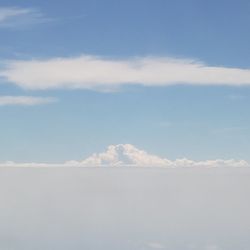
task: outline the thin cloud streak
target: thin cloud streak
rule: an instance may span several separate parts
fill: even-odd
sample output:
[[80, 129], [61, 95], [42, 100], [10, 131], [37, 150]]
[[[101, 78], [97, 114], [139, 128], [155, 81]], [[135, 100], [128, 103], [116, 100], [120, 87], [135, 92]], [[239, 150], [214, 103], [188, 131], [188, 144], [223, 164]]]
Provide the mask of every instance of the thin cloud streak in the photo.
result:
[[210, 66], [198, 61], [186, 59], [180, 59], [160, 57], [149, 57], [131, 58], [124, 60], [117, 60], [87, 55], [71, 58], [53, 58], [45, 60], [21, 60], [5, 62], [5, 67], [0, 70], [0, 76], [9, 82], [19, 86], [25, 89], [32, 89], [37, 90], [62, 88], [67, 89], [90, 89], [98, 91], [114, 91], [119, 89], [125, 85], [160, 86], [166, 86], [178, 84], [200, 85], [250, 86], [250, 69]]
[[25, 9], [14, 7], [0, 7], [0, 23], [7, 21], [7, 20], [12, 18], [15, 17], [29, 14], [30, 12], [31, 14], [31, 9]]
[[43, 13], [36, 9], [32, 8], [9, 7], [0, 7], [0, 28], [15, 28], [27, 26], [39, 23], [42, 23], [47, 22], [52, 20], [52, 19], [45, 17]]
[[25, 96], [0, 96], [0, 106], [12, 106], [16, 105], [21, 106], [30, 106], [46, 104], [54, 103], [58, 101], [56, 98], [50, 97], [43, 97]]

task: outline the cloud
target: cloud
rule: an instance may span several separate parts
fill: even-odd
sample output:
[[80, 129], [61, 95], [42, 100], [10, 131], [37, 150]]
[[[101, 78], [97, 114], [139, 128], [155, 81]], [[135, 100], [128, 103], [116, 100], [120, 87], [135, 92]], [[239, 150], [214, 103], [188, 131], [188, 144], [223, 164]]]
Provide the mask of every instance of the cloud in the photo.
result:
[[50, 19], [45, 17], [39, 10], [31, 8], [10, 7], [0, 7], [0, 27], [20, 27], [38, 23], [41, 23], [49, 21]]
[[137, 148], [130, 144], [120, 144], [116, 145], [112, 145], [108, 147], [106, 152], [101, 153], [97, 154], [96, 153], [81, 162], [81, 164], [86, 165], [94, 165], [101, 166], [105, 165], [110, 166], [121, 166], [125, 165], [130, 166], [164, 166], [168, 164], [168, 160], [160, 158], [160, 157], [153, 155], [151, 155], [142, 150], [137, 149]]
[[4, 8], [0, 7], [0, 22], [5, 22], [7, 20], [12, 18], [13, 17], [29, 14], [27, 13], [30, 13], [30, 10], [28, 9], [22, 9], [11, 7], [13, 8]]
[[127, 84], [135, 84], [145, 86], [166, 86], [176, 84], [207, 85], [250, 86], [250, 69], [234, 68], [214, 66], [210, 66], [198, 61], [186, 59], [179, 59], [160, 57], [150, 57], [130, 58], [122, 60], [117, 60], [85, 55], [72, 58], [53, 58], [45, 60], [23, 60], [9, 61], [5, 62], [5, 66], [0, 72], [0, 76], [9, 82], [26, 89], [33, 89], [37, 90], [62, 88], [81, 89], [90, 89], [100, 91], [114, 91]]
[[12, 161], [5, 161], [7, 162], [0, 163], [0, 167], [16, 167], [27, 168], [25, 167], [30, 168], [30, 167], [34, 168], [38, 168], [55, 167], [62, 167], [66, 166], [68, 167], [70, 166], [64, 163], [63, 164], [43, 163], [32, 162], [26, 163], [19, 163]]
[[48, 97], [43, 97], [25, 96], [0, 96], [0, 106], [20, 105], [23, 106], [32, 106], [36, 105], [47, 104], [57, 102], [57, 100], [56, 98]]
[[250, 165], [247, 161], [234, 159], [226, 160], [219, 159], [215, 160], [197, 161], [191, 160], [184, 158], [182, 159], [170, 160], [166, 158], [162, 158], [155, 155], [149, 154], [142, 150], [138, 149], [134, 146], [130, 144], [120, 144], [116, 145], [110, 145], [105, 152], [101, 153], [95, 153], [82, 161], [77, 161], [73, 160], [60, 164], [34, 163], [16, 163], [11, 161], [4, 163], [0, 164], [0, 167], [154, 167], [171, 168], [194, 167], [202, 168], [225, 167], [250, 167]]
[[236, 101], [240, 101], [245, 99], [246, 97], [247, 96], [236, 94], [232, 94], [227, 96], [229, 100]]
[[218, 160], [195, 161], [184, 158], [182, 159], [170, 160], [166, 158], [161, 158], [155, 155], [149, 154], [142, 150], [138, 149], [134, 146], [130, 144], [120, 144], [116, 145], [112, 145], [108, 147], [106, 152], [97, 154], [94, 154], [78, 164], [89, 166], [126, 166], [149, 167], [155, 166], [160, 167], [167, 167], [171, 168], [180, 167], [229, 167], [227, 166], [241, 167], [250, 166], [247, 162], [243, 160], [233, 160], [235, 159], [226, 160], [216, 159]]

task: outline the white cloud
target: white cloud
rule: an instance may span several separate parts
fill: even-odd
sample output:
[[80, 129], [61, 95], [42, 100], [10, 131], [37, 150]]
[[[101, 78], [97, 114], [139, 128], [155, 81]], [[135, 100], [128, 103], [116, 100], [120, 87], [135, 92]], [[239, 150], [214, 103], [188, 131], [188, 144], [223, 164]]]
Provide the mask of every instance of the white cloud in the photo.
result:
[[151, 57], [131, 58], [124, 60], [117, 60], [84, 55], [79, 57], [69, 58], [53, 58], [45, 60], [29, 60], [11, 61], [5, 62], [5, 68], [0, 71], [0, 76], [4, 78], [8, 81], [26, 89], [45, 89], [68, 88], [74, 88], [91, 89], [101, 91], [113, 91], [120, 88], [122, 85], [131, 84], [136, 84], [146, 86], [166, 86], [176, 84], [209, 85], [217, 85], [250, 86], [250, 69], [234, 68], [214, 66], [210, 66], [198, 61], [185, 59], [179, 59], [160, 57]]
[[67, 166], [69, 165], [64, 164], [42, 163], [31, 162], [27, 163], [19, 163], [11, 161], [5, 161], [7, 162], [0, 163], [0, 167], [23, 167], [21, 168], [29, 167], [27, 168], [31, 167], [38, 168], [55, 167], [59, 167]]
[[226, 167], [230, 166], [237, 167], [244, 167], [249, 165], [246, 161], [242, 160], [233, 160], [235, 159], [226, 160], [216, 159], [218, 160], [195, 161], [184, 158], [182, 159], [170, 160], [166, 158], [161, 158], [155, 155], [149, 154], [147, 152], [138, 149], [134, 146], [130, 144], [119, 144], [117, 145], [112, 145], [108, 147], [106, 152], [93, 155], [79, 163], [82, 165], [91, 166], [126, 166], [149, 167], [155, 166], [160, 167], [167, 167], [171, 168], [180, 167]]
[[181, 159], [171, 160], [165, 158], [161, 158], [155, 155], [148, 154], [147, 152], [138, 149], [134, 146], [130, 144], [119, 144], [117, 145], [110, 145], [105, 152], [101, 153], [95, 153], [82, 161], [68, 161], [64, 163], [60, 164], [34, 163], [22, 163], [8, 162], [0, 164], [0, 167], [154, 167], [171, 168], [194, 167], [206, 168], [221, 167], [250, 167], [250, 165], [247, 161], [234, 159], [226, 160], [219, 159], [215, 160], [198, 161], [190, 160], [185, 158]]
[[51, 20], [47, 18], [41, 13], [41, 12], [35, 9], [31, 8], [10, 7], [0, 7], [0, 27], [19, 27], [28, 25], [32, 24], [45, 22]]
[[148, 154], [144, 151], [138, 149], [132, 145], [128, 144], [122, 145], [124, 144], [121, 144], [117, 145], [112, 145], [108, 147], [106, 152], [98, 154], [94, 154], [88, 158], [81, 162], [81, 164], [86, 165], [102, 165], [121, 166], [125, 165], [146, 166], [154, 166], [152, 165], [162, 166], [166, 165], [168, 162], [168, 160], [160, 158], [160, 157], [153, 155]]
[[89, 165], [106, 166], [125, 166], [123, 165], [132, 166], [166, 166], [169, 164], [169, 160], [160, 158], [160, 157], [153, 155], [151, 155], [142, 150], [137, 149], [137, 148], [130, 144], [120, 144], [116, 145], [110, 145], [107, 149], [107, 151], [102, 153], [96, 154], [96, 153], [81, 162], [81, 164], [85, 165]]
[[47, 104], [57, 102], [57, 100], [56, 98], [48, 97], [43, 97], [25, 96], [0, 96], [0, 106], [20, 105], [23, 106], [31, 106], [36, 105]]

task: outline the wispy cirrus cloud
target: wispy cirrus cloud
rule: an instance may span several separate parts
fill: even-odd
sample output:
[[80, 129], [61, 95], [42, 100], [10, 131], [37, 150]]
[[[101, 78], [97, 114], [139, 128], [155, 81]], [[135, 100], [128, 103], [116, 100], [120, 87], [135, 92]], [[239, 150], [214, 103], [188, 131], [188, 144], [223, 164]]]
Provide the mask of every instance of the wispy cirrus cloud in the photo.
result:
[[227, 98], [232, 101], [241, 101], [245, 99], [247, 97], [245, 96], [241, 94], [242, 95], [238, 94], [230, 94], [232, 95], [228, 95]]
[[5, 22], [14, 17], [25, 15], [29, 14], [31, 11], [30, 9], [23, 9], [15, 7], [0, 7], [0, 23], [1, 23]]
[[0, 5], [0, 28], [6, 27], [13, 28], [29, 26], [34, 24], [47, 22], [48, 21], [52, 19], [46, 17], [42, 12], [37, 9], [33, 8], [10, 7], [1, 7]]
[[15, 105], [22, 106], [30, 106], [46, 104], [53, 103], [59, 101], [55, 98], [51, 97], [43, 97], [25, 96], [0, 96], [0, 106], [11, 106]]
[[11, 61], [5, 62], [5, 68], [0, 71], [0, 76], [9, 82], [26, 89], [46, 89], [67, 88], [90, 89], [100, 91], [113, 91], [119, 89], [122, 85], [135, 84], [145, 86], [167, 86], [177, 84], [199, 85], [197, 86], [209, 85], [246, 86], [250, 86], [250, 69], [236, 68], [232, 68], [220, 66], [211, 66], [195, 60], [158, 57], [147, 57], [131, 58], [118, 60], [86, 55], [72, 58], [52, 58], [44, 60], [27, 60]]

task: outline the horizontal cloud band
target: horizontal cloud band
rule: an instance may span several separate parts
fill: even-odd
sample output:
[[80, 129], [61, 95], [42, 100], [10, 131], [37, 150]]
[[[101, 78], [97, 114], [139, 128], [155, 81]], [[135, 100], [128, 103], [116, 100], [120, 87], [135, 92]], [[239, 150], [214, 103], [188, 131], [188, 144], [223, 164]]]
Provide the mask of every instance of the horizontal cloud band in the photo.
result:
[[79, 57], [69, 58], [55, 58], [44, 60], [32, 60], [10, 61], [5, 63], [5, 67], [0, 72], [0, 77], [23, 88], [30, 89], [82, 88], [83, 89], [92, 89], [100, 91], [113, 91], [126, 84], [137, 84], [145, 86], [164, 86], [176, 84], [211, 85], [230, 85], [235, 86], [250, 85], [250, 69], [209, 66], [201, 62], [193, 60], [168, 58], [162, 57], [148, 57], [132, 58], [124, 60], [117, 60], [84, 55]]
[[195, 161], [184, 158], [185, 159], [170, 160], [165, 158], [161, 158], [155, 155], [149, 154], [142, 150], [137, 149], [136, 147], [130, 144], [120, 144], [109, 146], [105, 152], [93, 155], [82, 161], [70, 161], [60, 164], [34, 163], [22, 163], [8, 162], [0, 164], [0, 167], [159, 167], [168, 168], [191, 167], [211, 168], [216, 167], [250, 167], [249, 162], [242, 160], [233, 160], [235, 159], [226, 160], [216, 159], [218, 160]]
[[11, 106], [15, 105], [28, 106], [32, 106], [36, 105], [47, 104], [57, 102], [57, 100], [56, 98], [48, 97], [44, 97], [26, 96], [0, 96], [0, 106]]

